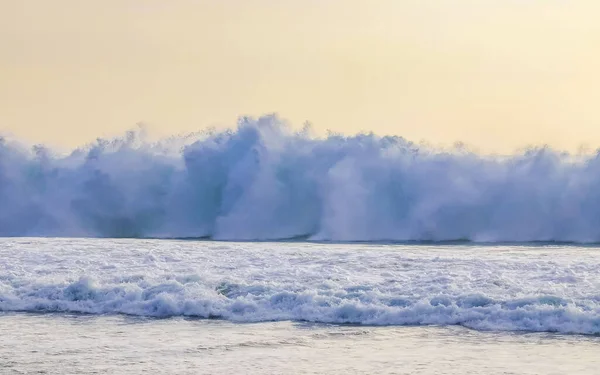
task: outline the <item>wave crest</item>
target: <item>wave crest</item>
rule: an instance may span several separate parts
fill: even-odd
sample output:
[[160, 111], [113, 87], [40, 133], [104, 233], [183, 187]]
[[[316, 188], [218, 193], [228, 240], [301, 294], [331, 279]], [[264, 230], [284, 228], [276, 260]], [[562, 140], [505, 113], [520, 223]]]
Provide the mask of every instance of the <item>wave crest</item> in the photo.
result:
[[318, 240], [360, 241], [391, 240], [442, 241], [446, 240], [497, 241], [553, 241], [600, 242], [600, 158], [596, 155], [576, 157], [543, 147], [508, 157], [486, 157], [460, 149], [446, 152], [414, 144], [400, 137], [361, 134], [349, 137], [330, 135], [326, 138], [311, 138], [309, 128], [296, 133], [274, 115], [257, 119], [241, 118], [236, 131], [209, 132], [153, 143], [145, 142], [142, 133], [132, 132], [115, 140], [103, 140], [65, 156], [59, 156], [41, 145], [27, 150], [6, 140], [0, 141], [0, 236], [186, 237], [208, 237], [216, 239], [263, 240], [300, 237]]

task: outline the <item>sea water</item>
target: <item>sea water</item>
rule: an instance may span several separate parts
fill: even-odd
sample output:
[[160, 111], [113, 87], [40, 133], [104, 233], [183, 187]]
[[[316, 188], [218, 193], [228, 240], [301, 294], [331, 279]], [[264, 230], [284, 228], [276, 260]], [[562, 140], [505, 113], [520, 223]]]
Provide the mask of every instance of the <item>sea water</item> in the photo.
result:
[[537, 245], [429, 244], [290, 242], [224, 242], [168, 240], [0, 238], [0, 373], [95, 374], [177, 374], [253, 373], [260, 374], [343, 374], [596, 374], [600, 349], [600, 249], [592, 246]]
[[141, 129], [113, 139], [103, 139], [69, 152], [59, 152], [43, 144], [30, 147], [17, 140], [0, 137], [0, 289], [0, 361], [3, 373], [130, 373], [428, 373], [433, 374], [596, 373], [600, 317], [600, 153], [569, 154], [547, 147], [530, 148], [511, 155], [482, 155], [460, 145], [447, 150], [415, 143], [400, 137], [371, 134], [314, 136], [308, 126], [297, 132], [275, 115], [255, 119], [241, 118], [235, 130], [208, 131], [150, 142]]

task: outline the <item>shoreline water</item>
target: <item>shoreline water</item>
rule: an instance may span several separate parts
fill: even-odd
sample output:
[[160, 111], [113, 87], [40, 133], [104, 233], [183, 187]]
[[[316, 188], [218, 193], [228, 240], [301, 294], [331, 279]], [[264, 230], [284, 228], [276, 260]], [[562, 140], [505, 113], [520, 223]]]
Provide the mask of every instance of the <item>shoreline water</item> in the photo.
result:
[[600, 343], [597, 337], [543, 333], [480, 332], [460, 327], [366, 327], [278, 322], [243, 324], [229, 322], [178, 318], [156, 319], [108, 316], [72, 316], [61, 314], [0, 314], [0, 330], [5, 333], [0, 344], [0, 364], [6, 373], [31, 373], [36, 371], [52, 375], [75, 373], [81, 374], [106, 373], [124, 375], [144, 373], [167, 374], [203, 374], [236, 373], [271, 374], [281, 373], [300, 374], [488, 374], [592, 374], [600, 363], [596, 356]]

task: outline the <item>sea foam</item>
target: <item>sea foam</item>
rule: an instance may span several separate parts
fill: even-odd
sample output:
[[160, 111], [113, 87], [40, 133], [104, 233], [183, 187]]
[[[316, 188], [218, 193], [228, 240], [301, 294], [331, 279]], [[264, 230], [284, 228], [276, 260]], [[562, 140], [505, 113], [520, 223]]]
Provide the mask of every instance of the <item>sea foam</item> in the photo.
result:
[[444, 246], [284, 243], [244, 243], [199, 241], [72, 239], [0, 239], [0, 312], [123, 314], [154, 318], [185, 317], [223, 319], [235, 322], [284, 321], [372, 325], [460, 325], [479, 330], [556, 332], [600, 335], [600, 294], [598, 249], [580, 247]]

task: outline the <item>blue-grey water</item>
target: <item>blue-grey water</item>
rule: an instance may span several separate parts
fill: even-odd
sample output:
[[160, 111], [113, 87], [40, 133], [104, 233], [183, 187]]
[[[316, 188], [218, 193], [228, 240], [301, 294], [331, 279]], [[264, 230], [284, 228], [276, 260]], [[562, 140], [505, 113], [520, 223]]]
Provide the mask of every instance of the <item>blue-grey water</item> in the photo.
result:
[[172, 318], [159, 320], [116, 316], [72, 316], [61, 314], [5, 314], [0, 317], [0, 362], [2, 374], [170, 374], [462, 374], [596, 374], [599, 367], [600, 340], [594, 337], [537, 333], [502, 333], [480, 332], [459, 327], [366, 327], [280, 322], [244, 324], [221, 321]]

